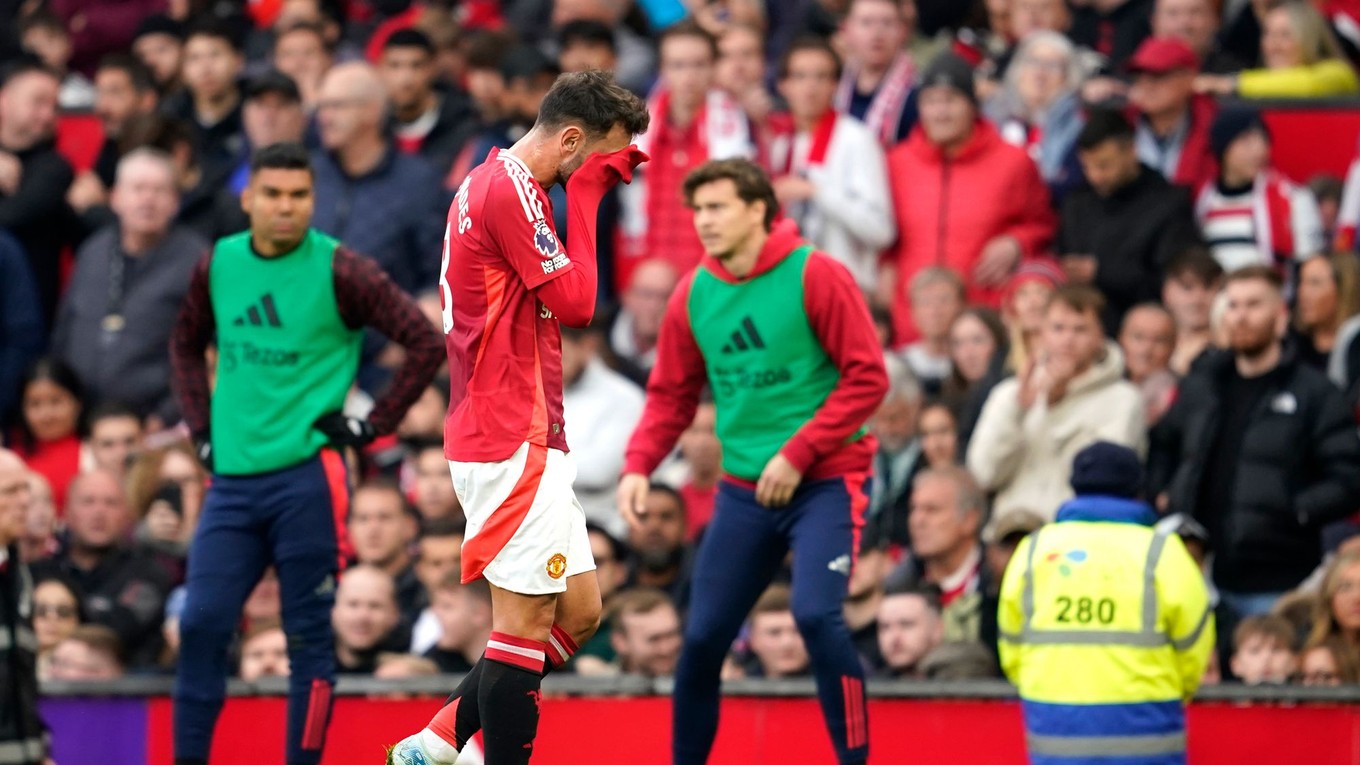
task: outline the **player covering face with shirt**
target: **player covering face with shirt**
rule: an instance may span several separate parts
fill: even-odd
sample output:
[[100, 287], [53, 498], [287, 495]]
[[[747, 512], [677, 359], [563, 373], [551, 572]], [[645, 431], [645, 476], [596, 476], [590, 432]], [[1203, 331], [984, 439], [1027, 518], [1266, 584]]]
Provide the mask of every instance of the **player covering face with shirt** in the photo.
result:
[[[494, 150], [463, 182], [448, 215], [440, 292], [451, 383], [450, 409], [445, 424], [445, 452], [468, 523], [462, 558], [462, 581], [488, 580], [492, 596], [492, 632], [483, 657], [425, 729], [397, 744], [389, 753], [388, 763], [432, 765], [450, 764], [476, 731], [482, 729], [488, 765], [529, 762], [537, 729], [539, 688], [543, 673], [565, 662], [598, 625], [601, 605], [584, 515], [571, 490], [575, 470], [566, 456], [560, 323], [582, 328], [592, 319], [596, 298], [595, 226], [599, 201], [619, 181], [627, 182], [646, 155], [629, 144], [631, 137], [646, 130], [649, 118], [642, 102], [600, 71], [562, 75], [546, 96], [533, 129], [507, 151]], [[569, 235], [565, 248], [557, 236], [547, 188], [562, 183], [567, 191]]]

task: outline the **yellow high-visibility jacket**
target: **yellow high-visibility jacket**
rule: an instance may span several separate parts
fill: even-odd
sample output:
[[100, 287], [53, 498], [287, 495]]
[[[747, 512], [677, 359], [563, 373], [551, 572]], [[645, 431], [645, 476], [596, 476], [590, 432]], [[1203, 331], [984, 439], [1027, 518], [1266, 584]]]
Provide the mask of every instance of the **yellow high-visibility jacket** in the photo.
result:
[[999, 605], [1000, 657], [1003, 670], [1019, 689], [1025, 718], [1027, 743], [1033, 765], [1116, 761], [1123, 765], [1159, 765], [1185, 762], [1184, 704], [1198, 687], [1214, 644], [1214, 625], [1203, 576], [1176, 535], [1155, 533], [1149, 525], [1156, 517], [1146, 504], [1118, 498], [1083, 496], [1064, 504], [1057, 521], [1033, 533], [1020, 544], [1004, 575]]

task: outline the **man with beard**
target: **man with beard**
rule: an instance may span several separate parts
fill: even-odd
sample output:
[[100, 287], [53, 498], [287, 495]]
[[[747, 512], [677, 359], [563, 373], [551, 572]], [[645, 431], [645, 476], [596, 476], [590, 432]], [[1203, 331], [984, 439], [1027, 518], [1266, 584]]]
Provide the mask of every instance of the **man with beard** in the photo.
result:
[[680, 494], [669, 486], [654, 483], [648, 491], [645, 502], [646, 511], [637, 524], [630, 526], [628, 544], [632, 554], [628, 563], [628, 577], [625, 587], [645, 586], [660, 589], [668, 594], [682, 613], [686, 609], [693, 562], [692, 549], [686, 544], [685, 503]]
[[1299, 362], [1281, 342], [1288, 324], [1288, 310], [1281, 291], [1281, 278], [1267, 265], [1242, 267], [1227, 277], [1224, 324], [1230, 347], [1224, 352], [1206, 352], [1183, 383], [1176, 403], [1153, 432], [1149, 462], [1150, 482], [1165, 512], [1191, 514], [1208, 529], [1215, 554], [1211, 576], [1220, 593], [1220, 635], [1230, 636], [1240, 618], [1269, 611], [1281, 594], [1296, 587], [1322, 562], [1320, 528], [1354, 511], [1354, 498], [1360, 490], [1360, 439], [1339, 390], [1322, 374]]

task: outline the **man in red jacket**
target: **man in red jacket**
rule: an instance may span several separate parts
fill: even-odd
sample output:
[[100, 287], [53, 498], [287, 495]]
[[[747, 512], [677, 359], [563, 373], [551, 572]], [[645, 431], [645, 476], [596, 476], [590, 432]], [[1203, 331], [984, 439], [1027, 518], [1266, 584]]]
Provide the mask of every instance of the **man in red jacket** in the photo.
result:
[[1022, 259], [1045, 253], [1055, 226], [1047, 189], [1036, 167], [1025, 151], [1004, 142], [994, 127], [980, 118], [971, 68], [955, 54], [939, 55], [922, 78], [919, 101], [920, 121], [907, 140], [892, 150], [888, 157], [893, 202], [900, 233], [895, 247], [891, 250], [884, 285], [893, 284], [892, 301], [896, 344], [907, 344], [919, 335], [910, 315], [906, 289], [915, 275], [927, 266], [943, 266], [955, 270], [964, 278], [969, 303], [997, 307], [1006, 281]]

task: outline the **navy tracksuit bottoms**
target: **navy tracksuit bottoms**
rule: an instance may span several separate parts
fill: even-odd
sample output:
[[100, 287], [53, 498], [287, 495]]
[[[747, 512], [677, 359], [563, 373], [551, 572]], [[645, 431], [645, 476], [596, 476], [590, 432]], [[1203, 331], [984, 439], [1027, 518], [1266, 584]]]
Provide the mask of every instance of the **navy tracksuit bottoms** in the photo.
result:
[[215, 723], [223, 705], [230, 666], [228, 653], [245, 601], [269, 564], [275, 565], [280, 585], [283, 624], [287, 637], [290, 666], [286, 761], [290, 765], [312, 765], [319, 762], [331, 708], [335, 671], [334, 639], [331, 624], [338, 564], [335, 507], [345, 489], [334, 473], [344, 468], [332, 452], [292, 467], [252, 476], [214, 476], [188, 557], [187, 598], [180, 624], [181, 648], [174, 692], [174, 748], [177, 762], [207, 761]]
[[707, 760], [718, 728], [720, 668], [744, 620], [792, 550], [792, 612], [809, 652], [821, 707], [839, 762], [858, 763], [867, 759], [868, 743], [863, 671], [842, 612], [868, 493], [864, 476], [810, 481], [801, 486], [785, 508], [768, 508], [756, 503], [754, 490], [724, 480], [719, 487], [713, 518], [704, 535], [695, 562], [689, 611], [673, 694], [673, 761], [675, 765], [703, 765]]

